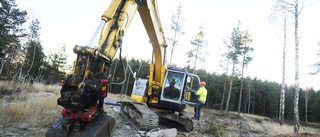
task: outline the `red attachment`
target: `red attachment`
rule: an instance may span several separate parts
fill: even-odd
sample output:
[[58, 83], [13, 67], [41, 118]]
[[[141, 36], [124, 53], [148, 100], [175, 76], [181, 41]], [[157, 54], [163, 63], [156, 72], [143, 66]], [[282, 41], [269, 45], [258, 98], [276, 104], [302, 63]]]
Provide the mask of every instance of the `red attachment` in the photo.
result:
[[68, 110], [64, 109], [62, 111], [62, 116], [65, 117], [67, 116], [67, 111]]
[[65, 117], [69, 118], [70, 119], [75, 119], [85, 121], [91, 121], [94, 117], [94, 116], [97, 112], [98, 110], [96, 106], [91, 106], [93, 107], [90, 107], [88, 112], [85, 112], [81, 111], [81, 110], [76, 113], [73, 113], [71, 109], [63, 109], [62, 112], [62, 116]]
[[106, 99], [106, 89], [107, 83], [107, 79], [101, 79], [100, 82], [102, 87], [101, 91], [104, 99], [105, 97]]

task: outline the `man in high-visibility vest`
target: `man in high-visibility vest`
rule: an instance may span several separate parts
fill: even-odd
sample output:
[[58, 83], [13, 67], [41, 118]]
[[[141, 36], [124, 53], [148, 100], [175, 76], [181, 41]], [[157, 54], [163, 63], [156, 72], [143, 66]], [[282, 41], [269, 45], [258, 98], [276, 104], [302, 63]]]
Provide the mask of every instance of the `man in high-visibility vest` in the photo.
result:
[[195, 114], [193, 118], [196, 119], [198, 119], [199, 121], [201, 114], [201, 109], [204, 104], [205, 104], [207, 96], [207, 92], [206, 87], [205, 89], [206, 84], [205, 82], [201, 82], [200, 84], [200, 88], [199, 89], [196, 93], [197, 96], [198, 94], [199, 98], [196, 104], [196, 107], [194, 108]]

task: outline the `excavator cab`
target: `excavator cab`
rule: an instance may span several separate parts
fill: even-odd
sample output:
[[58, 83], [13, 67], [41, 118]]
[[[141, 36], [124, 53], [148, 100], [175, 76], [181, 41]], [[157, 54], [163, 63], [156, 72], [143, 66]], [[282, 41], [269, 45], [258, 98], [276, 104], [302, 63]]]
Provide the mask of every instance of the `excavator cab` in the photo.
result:
[[164, 80], [163, 84], [163, 88], [162, 88], [160, 101], [159, 103], [161, 107], [166, 107], [169, 109], [179, 111], [184, 110], [187, 104], [191, 105], [195, 105], [197, 100], [196, 95], [196, 93], [200, 86], [200, 80], [198, 76], [193, 74], [188, 73], [186, 70], [174, 69], [167, 69]]

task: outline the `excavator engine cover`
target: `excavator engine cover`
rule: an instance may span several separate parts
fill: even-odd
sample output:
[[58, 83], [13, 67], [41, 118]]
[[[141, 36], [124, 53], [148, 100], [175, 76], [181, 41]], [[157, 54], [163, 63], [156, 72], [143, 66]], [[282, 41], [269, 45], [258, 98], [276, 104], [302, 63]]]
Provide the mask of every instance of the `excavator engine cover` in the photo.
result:
[[79, 131], [72, 131], [72, 130], [68, 132], [68, 131], [63, 129], [63, 123], [68, 122], [68, 118], [64, 117], [60, 118], [58, 121], [51, 125], [51, 126], [46, 134], [46, 137], [66, 137], [64, 136], [73, 137], [94, 137], [92, 136], [101, 137], [112, 137], [113, 130], [115, 126], [115, 119], [110, 116], [103, 114], [101, 114], [97, 116], [90, 122], [84, 123], [81, 127]]

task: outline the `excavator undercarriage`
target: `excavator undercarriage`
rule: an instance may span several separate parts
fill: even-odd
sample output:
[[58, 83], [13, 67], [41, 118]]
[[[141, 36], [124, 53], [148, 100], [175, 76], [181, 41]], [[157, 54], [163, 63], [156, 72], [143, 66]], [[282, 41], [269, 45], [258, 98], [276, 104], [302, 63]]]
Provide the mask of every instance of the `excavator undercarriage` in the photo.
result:
[[157, 109], [150, 109], [146, 104], [139, 102], [122, 102], [120, 113], [136, 130], [150, 130], [158, 127], [160, 121], [159, 120], [169, 121], [177, 123], [183, 127], [185, 131], [189, 132], [192, 131], [202, 132], [202, 128], [203, 130], [205, 126], [205, 124], [203, 121], [192, 119], [193, 116], [188, 112], [182, 110], [182, 111], [177, 112], [165, 111], [161, 110], [157, 111]]

